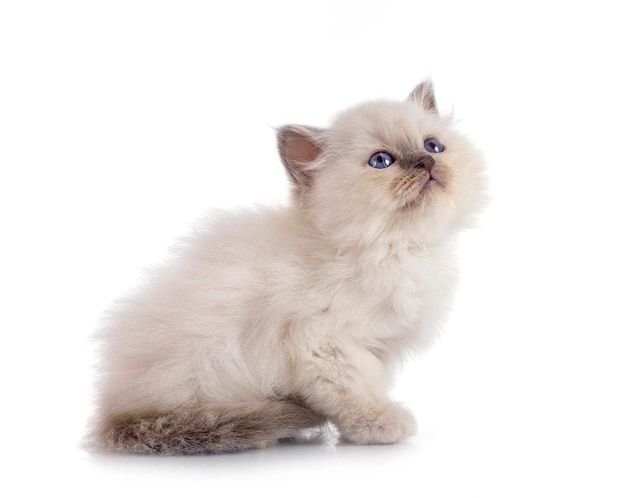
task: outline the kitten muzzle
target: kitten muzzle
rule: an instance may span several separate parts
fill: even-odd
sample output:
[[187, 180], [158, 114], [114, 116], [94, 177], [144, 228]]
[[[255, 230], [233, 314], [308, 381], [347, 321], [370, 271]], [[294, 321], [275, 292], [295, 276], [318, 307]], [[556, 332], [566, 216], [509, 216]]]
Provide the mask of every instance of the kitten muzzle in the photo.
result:
[[436, 183], [443, 186], [443, 182], [439, 173], [435, 170], [436, 160], [428, 154], [420, 154], [412, 158], [410, 162], [405, 163], [404, 167], [407, 171], [417, 173], [421, 177], [424, 172], [426, 174], [423, 179], [423, 187], [431, 183]]
[[424, 170], [430, 174], [431, 174], [436, 162], [430, 155], [422, 154], [413, 159], [413, 160], [409, 166], [407, 166], [407, 169], [412, 170]]

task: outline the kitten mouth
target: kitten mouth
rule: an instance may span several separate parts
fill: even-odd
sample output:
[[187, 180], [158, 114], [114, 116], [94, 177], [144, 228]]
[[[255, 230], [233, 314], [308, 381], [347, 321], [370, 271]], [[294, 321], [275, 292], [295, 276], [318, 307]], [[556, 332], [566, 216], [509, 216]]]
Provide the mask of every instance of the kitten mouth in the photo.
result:
[[404, 200], [404, 206], [411, 204], [420, 203], [424, 200], [425, 196], [429, 196], [430, 193], [444, 188], [444, 182], [441, 176], [435, 170], [422, 175], [409, 175], [401, 179], [396, 185], [395, 191], [400, 198]]
[[423, 187], [421, 188], [425, 188], [436, 184], [442, 187], [443, 187], [443, 183], [441, 178], [437, 173], [433, 171], [433, 172], [429, 173], [429, 175], [425, 182]]
[[425, 191], [433, 189], [438, 187], [443, 188], [444, 184], [441, 177], [434, 171], [428, 173], [427, 177], [420, 183], [418, 195], [422, 195]]

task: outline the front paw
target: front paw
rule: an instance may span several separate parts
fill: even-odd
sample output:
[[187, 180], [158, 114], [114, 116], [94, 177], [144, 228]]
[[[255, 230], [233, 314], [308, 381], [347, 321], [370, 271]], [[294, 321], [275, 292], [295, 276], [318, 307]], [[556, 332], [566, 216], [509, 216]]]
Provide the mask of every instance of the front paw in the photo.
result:
[[417, 424], [414, 418], [410, 412], [404, 408], [398, 405], [390, 404], [380, 412], [374, 413], [363, 413], [351, 423], [344, 424], [340, 429], [343, 437], [348, 441], [359, 444], [390, 444], [398, 442], [407, 438], [415, 433], [417, 429]]

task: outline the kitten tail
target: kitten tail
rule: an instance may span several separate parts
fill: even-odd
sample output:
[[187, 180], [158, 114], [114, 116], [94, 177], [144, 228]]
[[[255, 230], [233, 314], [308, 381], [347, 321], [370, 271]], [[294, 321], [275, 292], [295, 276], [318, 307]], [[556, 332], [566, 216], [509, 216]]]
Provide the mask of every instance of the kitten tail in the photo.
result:
[[308, 409], [290, 401], [277, 401], [267, 400], [263, 402], [203, 408], [183, 408], [165, 413], [121, 415], [102, 421], [91, 437], [92, 445], [100, 449], [140, 454], [188, 455], [233, 452], [256, 448], [263, 448], [276, 444], [279, 440], [296, 437], [301, 430], [320, 425], [323, 421]]

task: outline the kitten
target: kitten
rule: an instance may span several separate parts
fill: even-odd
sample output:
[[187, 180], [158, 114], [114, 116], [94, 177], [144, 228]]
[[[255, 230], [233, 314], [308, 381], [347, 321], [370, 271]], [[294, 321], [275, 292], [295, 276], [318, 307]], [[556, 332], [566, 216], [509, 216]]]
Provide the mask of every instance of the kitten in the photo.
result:
[[101, 334], [103, 344], [98, 411], [90, 438], [101, 448], [138, 453], [187, 454], [226, 452], [265, 447], [326, 422], [333, 422], [345, 440], [360, 444], [394, 443], [410, 436], [417, 428], [411, 413], [389, 399], [386, 391], [396, 364], [407, 352], [427, 346], [439, 327], [449, 305], [454, 278], [452, 253], [455, 232], [470, 225], [486, 191], [482, 161], [476, 150], [439, 115], [430, 81], [419, 84], [405, 102], [372, 101], [343, 112], [328, 129], [286, 125], [278, 130], [278, 151], [294, 187], [290, 206], [216, 217], [181, 245], [169, 265], [152, 273], [144, 289], [117, 304]]

